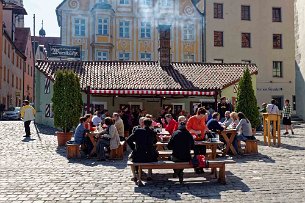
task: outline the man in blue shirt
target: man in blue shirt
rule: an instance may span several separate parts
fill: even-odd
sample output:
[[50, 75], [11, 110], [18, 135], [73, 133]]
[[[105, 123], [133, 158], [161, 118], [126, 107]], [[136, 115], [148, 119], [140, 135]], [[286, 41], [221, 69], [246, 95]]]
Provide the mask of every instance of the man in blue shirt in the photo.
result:
[[212, 114], [212, 119], [210, 120], [209, 121], [207, 124], [208, 129], [212, 131], [213, 132], [219, 131], [223, 131], [224, 129], [224, 127], [223, 127], [219, 124], [220, 114], [216, 112]]

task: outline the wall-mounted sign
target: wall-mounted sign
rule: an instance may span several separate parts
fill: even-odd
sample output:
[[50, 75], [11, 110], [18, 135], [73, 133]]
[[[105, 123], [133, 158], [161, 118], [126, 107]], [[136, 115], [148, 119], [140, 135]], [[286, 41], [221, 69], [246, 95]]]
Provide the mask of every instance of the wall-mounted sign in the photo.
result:
[[49, 45], [49, 57], [58, 57], [75, 58], [81, 58], [81, 47], [79, 46], [72, 46], [54, 45]]
[[283, 91], [283, 88], [277, 88], [268, 87], [264, 88], [257, 88], [257, 91]]

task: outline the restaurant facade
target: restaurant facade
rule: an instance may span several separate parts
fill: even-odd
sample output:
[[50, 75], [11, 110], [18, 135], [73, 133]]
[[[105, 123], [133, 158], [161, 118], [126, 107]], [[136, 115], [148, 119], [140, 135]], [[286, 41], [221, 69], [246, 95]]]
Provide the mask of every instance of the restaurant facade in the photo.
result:
[[258, 70], [255, 64], [217, 64], [195, 63], [172, 63], [168, 66], [161, 66], [161, 62], [137, 62], [115, 61], [111, 62], [103, 61], [38, 61], [36, 65], [36, 96], [35, 107], [37, 111], [36, 122], [50, 126], [53, 126], [52, 100], [53, 90], [53, 84], [55, 80], [55, 74], [57, 70], [70, 70], [74, 72], [79, 76], [81, 85], [84, 108], [84, 113], [99, 110], [107, 109], [110, 113], [121, 110], [130, 112], [142, 110], [157, 117], [162, 109], [166, 109], [175, 114], [183, 110], [193, 115], [195, 109], [200, 105], [213, 108], [216, 111], [215, 107], [221, 96], [225, 96], [235, 105], [237, 93], [237, 85], [245, 69], [249, 68], [252, 78], [253, 88], [256, 89], [256, 75]]

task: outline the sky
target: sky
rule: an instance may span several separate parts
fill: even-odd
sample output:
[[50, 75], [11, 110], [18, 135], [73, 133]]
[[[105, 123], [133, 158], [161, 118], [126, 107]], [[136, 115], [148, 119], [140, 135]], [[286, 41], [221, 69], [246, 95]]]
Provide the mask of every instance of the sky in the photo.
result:
[[27, 27], [31, 27], [31, 34], [34, 35], [33, 30], [33, 14], [35, 14], [36, 18], [36, 36], [40, 35], [39, 34], [39, 30], [41, 29], [41, 25], [42, 19], [44, 22], [44, 28], [46, 32], [46, 36], [49, 37], [59, 37], [60, 35], [60, 30], [57, 22], [57, 18], [55, 10], [56, 8], [63, 0], [24, 0], [23, 3], [28, 15], [25, 16], [25, 26]]

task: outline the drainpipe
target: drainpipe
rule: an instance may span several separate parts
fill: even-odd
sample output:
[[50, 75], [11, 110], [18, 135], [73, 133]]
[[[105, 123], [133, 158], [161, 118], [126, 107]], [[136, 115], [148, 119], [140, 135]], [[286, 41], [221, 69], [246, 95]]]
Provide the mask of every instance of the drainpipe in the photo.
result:
[[86, 89], [87, 97], [87, 107], [86, 111], [87, 109], [87, 114], [91, 113], [90, 112], [90, 102], [91, 104], [90, 97], [90, 86], [87, 86], [87, 91]]

